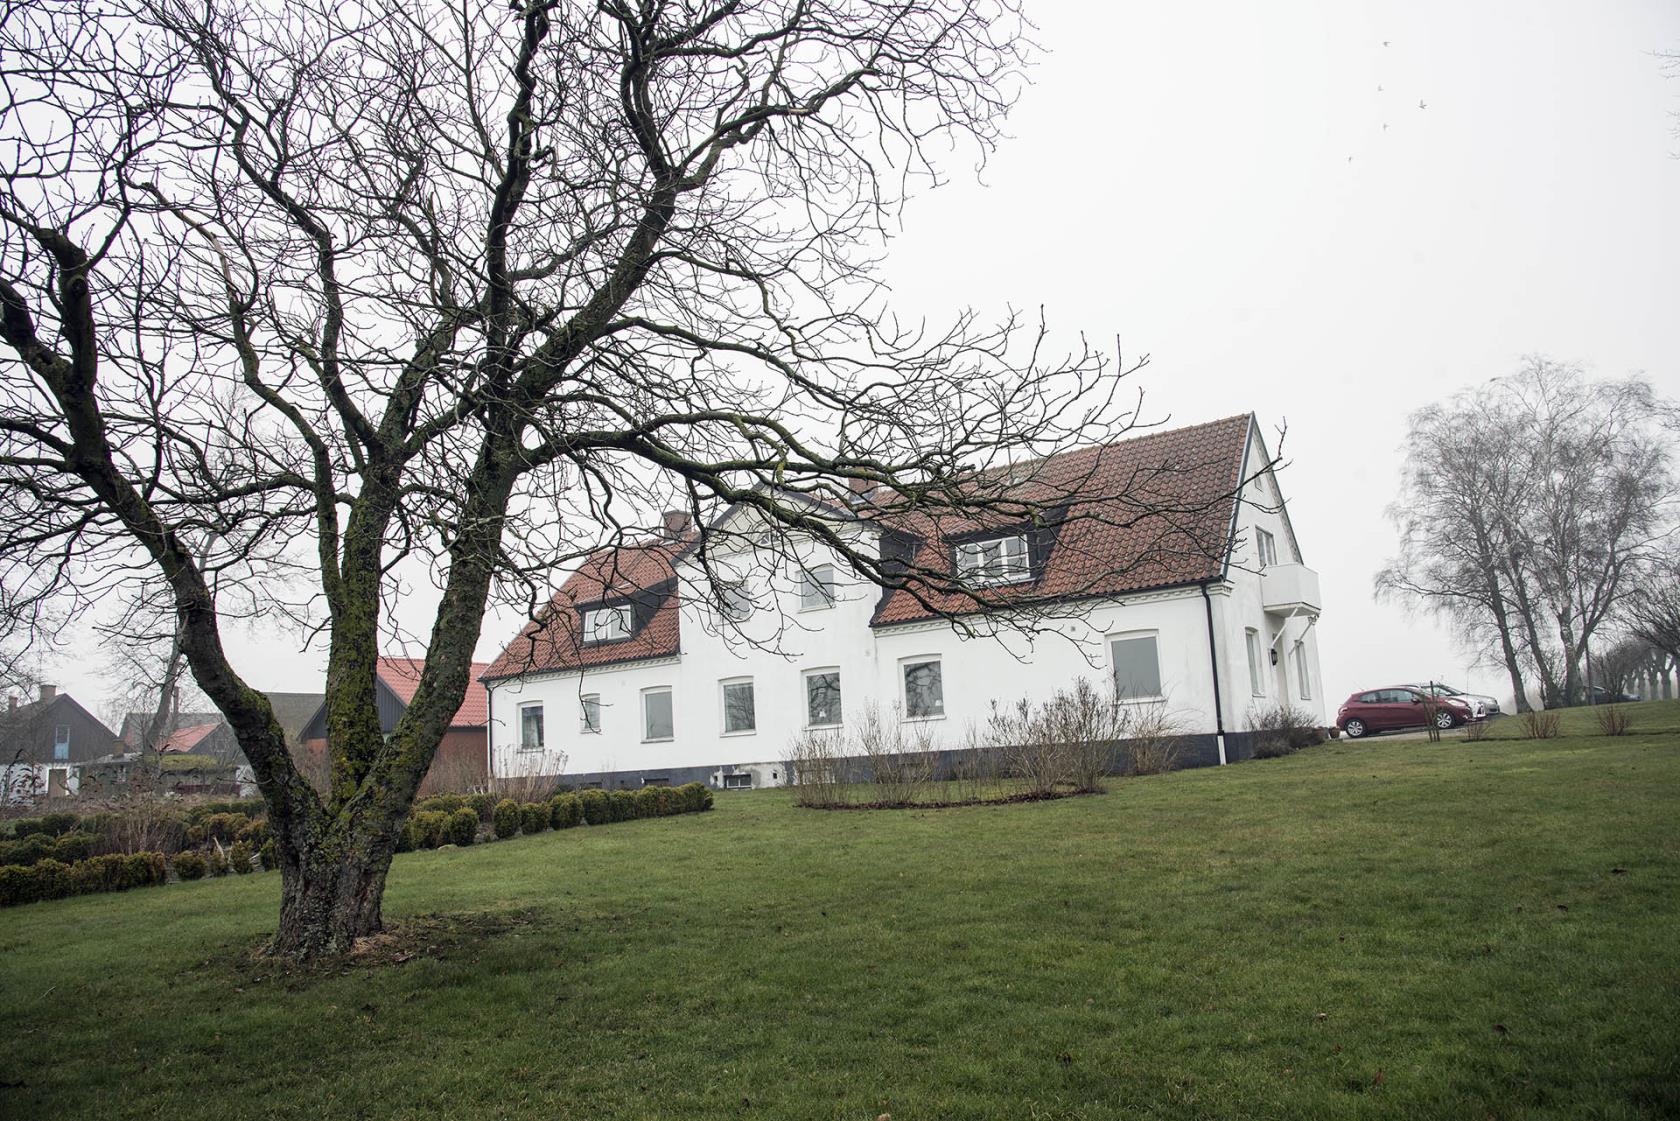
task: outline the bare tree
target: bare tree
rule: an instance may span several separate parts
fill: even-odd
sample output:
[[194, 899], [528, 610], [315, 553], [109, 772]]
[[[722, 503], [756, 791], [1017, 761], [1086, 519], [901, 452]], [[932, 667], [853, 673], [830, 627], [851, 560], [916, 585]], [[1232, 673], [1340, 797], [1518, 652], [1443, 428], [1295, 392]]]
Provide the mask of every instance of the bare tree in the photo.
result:
[[[641, 539], [673, 505], [704, 521], [729, 503], [754, 508], [773, 531], [821, 540], [866, 579], [988, 607], [1002, 593], [859, 545], [848, 500], [855, 483], [902, 515], [1043, 522], [1068, 515], [1065, 497], [1011, 498], [1010, 475], [978, 471], [1117, 436], [1137, 419], [1113, 367], [1083, 346], [1051, 354], [1042, 326], [1012, 318], [990, 328], [966, 313], [945, 331], [900, 324], [885, 310], [874, 264], [908, 190], [937, 181], [935, 152], [988, 153], [1020, 81], [1027, 31], [1011, 0], [749, 0], [665, 5], [301, 0], [281, 7], [231, 0], [48, 0], [0, 14], [9, 74], [0, 108], [0, 336], [11, 348], [0, 404], [0, 556], [34, 571], [37, 591], [106, 587], [143, 576], [166, 583], [192, 674], [231, 723], [269, 807], [284, 883], [275, 952], [336, 953], [379, 927], [383, 885], [403, 818], [464, 690], [488, 597], [541, 604], [551, 573], [613, 540]], [[228, 662], [220, 626], [233, 613], [287, 611], [326, 639], [331, 788], [319, 796], [294, 764], [268, 702]], [[401, 566], [428, 573], [440, 592], [418, 689], [392, 735], [380, 733], [373, 674]], [[1164, 518], [1163, 540], [1213, 549], [1175, 526], [1188, 510], [1169, 479], [1131, 480], [1116, 518]]]
[[1402, 492], [1390, 509], [1402, 537], [1400, 553], [1377, 577], [1377, 592], [1414, 601], [1448, 620], [1473, 646], [1495, 653], [1510, 675], [1519, 711], [1526, 707], [1526, 670], [1537, 675], [1547, 706], [1579, 702], [1582, 696], [1584, 658], [1593, 637], [1621, 608], [1672, 529], [1676, 493], [1672, 465], [1672, 408], [1643, 380], [1589, 381], [1577, 366], [1529, 357], [1518, 372], [1413, 415]]

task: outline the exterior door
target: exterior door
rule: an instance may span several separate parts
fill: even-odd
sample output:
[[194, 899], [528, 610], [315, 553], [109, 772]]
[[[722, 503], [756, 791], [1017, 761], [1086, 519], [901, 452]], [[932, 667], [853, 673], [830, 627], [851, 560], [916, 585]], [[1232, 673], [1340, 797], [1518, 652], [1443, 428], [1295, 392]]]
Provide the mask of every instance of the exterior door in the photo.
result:
[[48, 796], [52, 798], [61, 798], [68, 797], [67, 770], [63, 768], [50, 768], [48, 774]]

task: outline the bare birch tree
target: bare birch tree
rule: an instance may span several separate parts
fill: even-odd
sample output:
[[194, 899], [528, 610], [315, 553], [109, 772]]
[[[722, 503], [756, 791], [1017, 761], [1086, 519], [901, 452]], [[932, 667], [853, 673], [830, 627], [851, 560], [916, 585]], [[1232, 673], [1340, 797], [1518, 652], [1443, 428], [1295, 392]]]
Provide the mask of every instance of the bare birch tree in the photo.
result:
[[1526, 670], [1535, 673], [1547, 707], [1581, 702], [1584, 695], [1584, 662], [1592, 639], [1623, 607], [1674, 528], [1673, 409], [1642, 379], [1590, 381], [1579, 367], [1531, 356], [1515, 374], [1413, 414], [1401, 493], [1389, 510], [1400, 531], [1401, 553], [1377, 576], [1377, 593], [1412, 600], [1446, 620], [1475, 647], [1495, 652], [1510, 676], [1519, 711], [1526, 707]]

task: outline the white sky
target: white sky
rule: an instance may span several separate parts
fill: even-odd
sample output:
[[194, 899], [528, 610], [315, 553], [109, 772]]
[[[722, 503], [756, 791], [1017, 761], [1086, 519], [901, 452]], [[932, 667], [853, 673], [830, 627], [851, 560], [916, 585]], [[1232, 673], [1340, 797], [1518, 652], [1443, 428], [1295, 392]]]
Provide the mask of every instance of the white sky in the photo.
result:
[[[1680, 5], [1669, 0], [1611, 3], [1201, 3], [1095, 4], [1039, 1], [1030, 8], [1047, 51], [1009, 124], [1012, 134], [977, 184], [965, 168], [950, 167], [952, 184], [911, 204], [886, 264], [899, 310], [939, 321], [968, 305], [988, 316], [1043, 306], [1053, 329], [1153, 357], [1139, 378], [1152, 412], [1186, 424], [1253, 409], [1269, 430], [1288, 421], [1283, 488], [1307, 564], [1320, 572], [1325, 603], [1319, 633], [1328, 707], [1358, 688], [1432, 675], [1508, 696], [1508, 683], [1493, 669], [1473, 670], [1442, 629], [1372, 600], [1371, 577], [1395, 546], [1383, 509], [1395, 494], [1406, 413], [1512, 369], [1525, 352], [1581, 361], [1606, 377], [1644, 371], [1665, 393], [1680, 397], [1680, 78], [1665, 78], [1653, 52], [1680, 50]], [[238, 631], [226, 636], [237, 665], [259, 688], [320, 689], [323, 660]], [[47, 672], [93, 708], [107, 690], [93, 661], [62, 659]], [[490, 659], [520, 624], [512, 616], [487, 618], [478, 657]], [[424, 634], [424, 610], [407, 620]]]

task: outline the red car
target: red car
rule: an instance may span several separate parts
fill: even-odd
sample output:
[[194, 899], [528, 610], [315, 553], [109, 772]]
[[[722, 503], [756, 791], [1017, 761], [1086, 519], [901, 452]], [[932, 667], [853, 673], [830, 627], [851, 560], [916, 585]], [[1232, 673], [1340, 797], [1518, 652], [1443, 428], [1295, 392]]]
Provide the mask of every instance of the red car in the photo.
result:
[[1469, 704], [1452, 697], [1429, 697], [1420, 690], [1407, 687], [1392, 687], [1358, 693], [1349, 697], [1338, 710], [1337, 725], [1351, 738], [1360, 738], [1371, 732], [1426, 726], [1431, 722], [1443, 730], [1473, 720], [1473, 713]]

